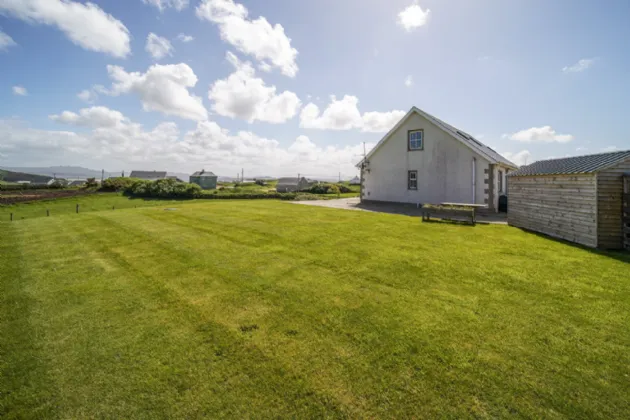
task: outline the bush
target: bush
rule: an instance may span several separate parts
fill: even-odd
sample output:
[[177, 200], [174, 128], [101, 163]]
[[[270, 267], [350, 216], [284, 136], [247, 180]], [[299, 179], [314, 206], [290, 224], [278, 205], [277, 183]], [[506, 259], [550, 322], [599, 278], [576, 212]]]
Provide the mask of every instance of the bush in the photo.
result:
[[255, 184], [259, 185], [260, 186], [265, 186], [267, 185], [264, 180], [258, 179], [256, 181], [255, 179]]
[[174, 179], [163, 179], [155, 181], [150, 181], [138, 180], [124, 190], [127, 195], [142, 197], [167, 198], [194, 198], [200, 196], [203, 191], [199, 185], [190, 183], [180, 182]]
[[97, 183], [95, 178], [88, 178], [83, 186], [83, 188], [93, 188], [98, 187], [98, 183]]
[[[318, 184], [309, 188], [307, 191], [313, 194], [340, 194], [340, 192], [351, 192], [347, 187], [343, 186], [345, 190], [341, 190], [340, 186], [333, 184]], [[344, 191], [347, 189], [349, 191]]]
[[115, 177], [113, 178], [109, 178], [104, 180], [101, 186], [100, 191], [106, 191], [113, 192], [124, 191], [128, 188], [132, 186], [136, 182], [141, 180], [136, 178], [122, 177]]

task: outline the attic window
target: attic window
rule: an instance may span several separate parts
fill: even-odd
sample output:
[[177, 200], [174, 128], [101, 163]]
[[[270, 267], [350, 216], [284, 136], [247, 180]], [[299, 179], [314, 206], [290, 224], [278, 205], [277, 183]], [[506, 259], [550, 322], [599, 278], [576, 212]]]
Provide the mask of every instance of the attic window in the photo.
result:
[[423, 150], [424, 137], [423, 135], [424, 133], [422, 129], [417, 130], [412, 130], [408, 131], [408, 151]]

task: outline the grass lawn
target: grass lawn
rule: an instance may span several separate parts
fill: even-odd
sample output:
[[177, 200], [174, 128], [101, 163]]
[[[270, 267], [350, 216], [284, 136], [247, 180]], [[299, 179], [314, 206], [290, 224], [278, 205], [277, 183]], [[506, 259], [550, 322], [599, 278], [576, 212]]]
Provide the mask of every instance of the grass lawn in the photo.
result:
[[14, 214], [14, 220], [18, 220], [41, 217], [46, 217], [46, 210], [49, 210], [51, 216], [74, 214], [76, 215], [76, 205], [79, 204], [79, 213], [98, 211], [112, 211], [112, 207], [117, 210], [141, 207], [178, 205], [184, 202], [194, 202], [194, 200], [159, 200], [135, 198], [131, 198], [124, 196], [120, 193], [97, 193], [92, 195], [81, 196], [49, 200], [43, 200], [4, 206], [0, 206], [0, 222], [10, 221], [10, 213]]
[[630, 418], [630, 255], [592, 252], [505, 226], [464, 226], [420, 222], [417, 218], [311, 207], [272, 200], [183, 202], [152, 207], [0, 222], [0, 418], [275, 418], [279, 417], [418, 418], [437, 417]]

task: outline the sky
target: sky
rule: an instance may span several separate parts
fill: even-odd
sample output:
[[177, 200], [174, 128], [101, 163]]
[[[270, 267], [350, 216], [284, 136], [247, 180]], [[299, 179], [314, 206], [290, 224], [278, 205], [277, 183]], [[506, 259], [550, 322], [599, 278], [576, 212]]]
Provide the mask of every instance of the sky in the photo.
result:
[[355, 165], [413, 105], [467, 132], [520, 165], [542, 159], [630, 149], [626, 121], [630, 113], [630, 24], [630, 3], [626, 0], [475, 0], [320, 0], [315, 3], [291, 0], [91, 0], [0, 0], [0, 167], [71, 165], [113, 171], [139, 169], [189, 173], [203, 168], [228, 177], [244, 169], [246, 175], [287, 176], [291, 175], [352, 177], [358, 173]]

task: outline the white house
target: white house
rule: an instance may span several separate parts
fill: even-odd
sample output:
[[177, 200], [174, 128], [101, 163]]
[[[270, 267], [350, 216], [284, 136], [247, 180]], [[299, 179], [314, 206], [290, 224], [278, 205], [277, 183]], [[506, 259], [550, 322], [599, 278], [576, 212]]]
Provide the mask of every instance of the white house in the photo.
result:
[[361, 183], [360, 177], [356, 176], [350, 180], [349, 183], [351, 185], [360, 185]]
[[485, 204], [492, 210], [498, 209], [499, 196], [507, 194], [506, 175], [509, 171], [517, 170], [517, 166], [489, 147], [483, 144], [470, 135], [417, 108], [413, 107], [367, 155], [357, 166], [361, 171], [361, 199], [367, 201], [395, 202], [421, 204], [438, 204], [444, 202], [452, 202], [474, 204]]

